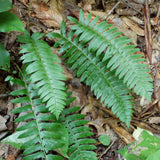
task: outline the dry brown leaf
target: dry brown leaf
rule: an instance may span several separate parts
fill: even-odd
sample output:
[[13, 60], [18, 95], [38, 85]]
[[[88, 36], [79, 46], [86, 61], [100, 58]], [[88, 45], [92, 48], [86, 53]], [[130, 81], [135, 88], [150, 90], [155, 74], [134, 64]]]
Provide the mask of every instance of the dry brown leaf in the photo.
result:
[[139, 25], [144, 25], [144, 21], [141, 19], [135, 16], [129, 16], [128, 18], [135, 22], [136, 23], [141, 24]]
[[112, 118], [111, 118], [107, 120], [107, 122], [116, 133], [116, 135], [117, 133], [119, 137], [127, 144], [129, 144], [135, 141], [135, 138], [129, 133], [124, 129], [121, 127], [119, 127], [117, 123], [119, 122], [119, 120]]
[[135, 32], [136, 32], [137, 35], [144, 36], [144, 30], [139, 27], [136, 23], [126, 17], [122, 17], [122, 19], [124, 23], [124, 25], [125, 23], [127, 27], [128, 27]]
[[7, 158], [8, 154], [9, 146], [9, 144], [0, 143], [0, 159], [2, 157]]
[[0, 131], [3, 131], [7, 129], [6, 124], [7, 120], [0, 115]]
[[[36, 14], [31, 14], [34, 16], [41, 20], [41, 21], [45, 26], [50, 27], [57, 27], [59, 28], [63, 19], [63, 18], [59, 11], [58, 10], [58, 5], [56, 1], [55, 0], [55, 4], [49, 5], [47, 3], [41, 2], [34, 2], [32, 3], [32, 7], [35, 13]], [[53, 4], [53, 1], [52, 2]]]
[[9, 155], [6, 160], [15, 160], [15, 158], [14, 153], [13, 153]]
[[[81, 113], [82, 114], [86, 115], [86, 119], [88, 120], [92, 119], [96, 119], [97, 117], [97, 111], [95, 107], [94, 108], [94, 104], [98, 101], [94, 98], [92, 98], [89, 94], [88, 100], [88, 104], [87, 104], [82, 108]], [[88, 114], [89, 112], [89, 116], [87, 116]]]
[[160, 74], [157, 68], [156, 70], [156, 76], [154, 82], [154, 94], [155, 98], [159, 100], [158, 105], [159, 111], [160, 109]]
[[94, 126], [95, 127], [97, 131], [97, 135], [99, 136], [105, 134], [106, 134], [110, 137], [111, 141], [114, 141], [119, 138], [117, 136], [115, 133], [110, 127], [107, 122], [107, 119], [97, 118], [96, 120], [92, 121], [91, 121], [87, 124], [90, 126]]
[[[73, 75], [68, 71], [66, 66], [61, 63], [62, 64], [60, 64], [63, 69], [64, 72], [63, 73], [66, 78], [67, 82], [68, 81], [73, 79]], [[51, 48], [53, 52], [53, 54], [56, 54], [58, 56], [60, 61], [61, 61], [60, 56], [62, 55], [58, 53], [58, 49], [56, 48], [51, 47]]]
[[82, 85], [77, 81], [77, 83], [75, 82], [71, 84], [73, 85], [69, 84], [68, 87], [68, 91], [72, 91], [72, 95], [70, 96], [75, 97], [77, 98], [69, 105], [72, 106], [78, 106], [83, 107], [87, 102], [86, 92], [85, 91]]
[[98, 11], [93, 11], [93, 10], [89, 12], [96, 16], [99, 16], [101, 18], [99, 19], [104, 19], [104, 17], [108, 14], [106, 12]]
[[151, 117], [150, 116], [149, 121], [151, 124], [153, 123], [157, 124], [160, 123], [160, 117]]
[[151, 132], [160, 134], [160, 130], [154, 128], [148, 123], [143, 122], [139, 120], [132, 118], [131, 123], [133, 125], [146, 130], [151, 131]]

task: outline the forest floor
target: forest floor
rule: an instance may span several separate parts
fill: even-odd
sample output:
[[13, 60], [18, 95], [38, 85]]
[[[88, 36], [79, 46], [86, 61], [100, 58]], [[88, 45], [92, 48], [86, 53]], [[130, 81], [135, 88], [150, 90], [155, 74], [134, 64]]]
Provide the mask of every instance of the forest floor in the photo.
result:
[[[71, 105], [81, 107], [81, 113], [86, 115], [86, 119], [89, 121], [88, 125], [94, 133], [93, 137], [97, 140], [100, 135], [106, 134], [110, 137], [111, 143], [107, 146], [105, 146], [98, 141], [96, 145], [97, 149], [95, 151], [97, 154], [99, 160], [119, 160], [123, 157], [115, 151], [122, 148], [126, 145], [135, 141], [134, 133], [138, 134], [140, 128], [147, 130], [160, 138], [160, 0], [149, 0], [149, 4], [143, 0], [84, 0], [42, 0], [32, 0], [32, 4], [30, 6], [27, 0], [14, 0], [14, 8], [10, 11], [21, 19], [25, 27], [29, 26], [31, 33], [38, 32], [46, 33], [54, 31], [59, 32], [62, 19], [64, 19], [69, 27], [70, 25], [66, 18], [70, 16], [78, 17], [80, 9], [84, 9], [85, 15], [92, 13], [93, 18], [96, 16], [100, 16], [101, 21], [106, 20], [111, 24], [130, 38], [133, 39], [133, 44], [140, 48], [140, 53], [146, 58], [151, 70], [154, 85], [154, 89], [152, 97], [152, 104], [145, 99], [137, 96], [133, 93], [134, 98], [133, 102], [134, 107], [134, 111], [130, 127], [129, 128], [112, 114], [111, 110], [104, 107], [100, 101], [96, 99], [93, 93], [91, 92], [89, 87], [80, 82], [80, 79], [75, 76], [73, 71], [65, 65], [62, 64], [65, 74], [67, 78], [66, 85], [72, 93], [72, 96], [77, 98]], [[18, 86], [11, 86], [5, 79], [10, 73], [0, 70], [0, 140], [3, 140], [7, 136], [15, 132], [17, 125], [13, 121], [17, 115], [12, 114], [11, 110], [21, 105], [19, 104], [12, 104], [11, 101], [12, 97], [8, 94]], [[16, 40], [16, 36], [20, 33], [14, 32], [7, 33], [9, 34], [0, 33], [0, 40], [11, 55], [11, 71], [16, 70], [13, 62], [20, 64], [18, 52], [20, 44]], [[7, 160], [22, 160], [22, 153], [18, 150], [7, 144], [0, 143], [0, 156]], [[53, 42], [49, 39], [45, 39], [49, 45], [53, 46]], [[57, 53], [57, 50], [53, 48], [54, 53]]]

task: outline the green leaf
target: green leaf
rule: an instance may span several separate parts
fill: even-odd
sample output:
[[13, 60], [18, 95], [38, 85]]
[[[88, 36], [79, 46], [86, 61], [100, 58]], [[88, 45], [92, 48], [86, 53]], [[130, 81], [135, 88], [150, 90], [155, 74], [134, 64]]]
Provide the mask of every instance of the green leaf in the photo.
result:
[[11, 4], [10, 0], [0, 0], [0, 12], [2, 12], [10, 10], [12, 7], [13, 9], [12, 2]]
[[99, 136], [98, 140], [104, 145], [107, 146], [110, 144], [110, 137], [108, 135], [104, 134], [104, 135]]
[[27, 132], [28, 130], [29, 129], [21, 131], [16, 132], [2, 140], [1, 142], [3, 143], [7, 143], [11, 145], [16, 148], [21, 149], [21, 146], [28, 141], [34, 138], [36, 135], [34, 135], [24, 138], [19, 138], [21, 139], [17, 138], [22, 134]]
[[147, 131], [143, 131], [142, 134], [141, 138], [142, 137], [143, 138], [142, 142], [138, 144], [135, 148], [135, 149], [139, 147], [139, 146], [142, 147], [146, 147], [146, 149], [141, 151], [140, 156], [140, 157], [144, 157], [146, 158], [151, 155], [151, 154], [156, 152], [156, 151], [160, 150], [160, 138], [159, 138], [155, 136], [150, 135]]
[[0, 68], [3, 68], [4, 70], [8, 70], [8, 69], [10, 66], [10, 56], [9, 52], [5, 49], [2, 43], [0, 43]]
[[148, 156], [146, 160], [160, 160], [160, 150], [157, 151]]
[[20, 21], [18, 17], [17, 17], [13, 14], [9, 12], [1, 12], [0, 15], [0, 32], [6, 32], [15, 31], [19, 31], [24, 33], [25, 31], [23, 23]]
[[47, 156], [46, 160], [63, 160], [65, 159], [61, 157], [56, 155], [47, 155]]
[[128, 160], [137, 160], [138, 156], [133, 154], [129, 154], [128, 151], [128, 147], [132, 144], [130, 144], [128, 145], [122, 149], [121, 149], [115, 152], [122, 154], [121, 155]]

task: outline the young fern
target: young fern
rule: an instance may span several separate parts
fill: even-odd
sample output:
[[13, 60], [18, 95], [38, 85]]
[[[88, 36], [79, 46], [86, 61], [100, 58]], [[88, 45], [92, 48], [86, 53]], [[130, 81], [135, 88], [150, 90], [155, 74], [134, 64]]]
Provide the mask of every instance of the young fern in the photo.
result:
[[40, 40], [39, 39], [43, 37], [44, 34], [39, 33], [35, 33], [30, 37], [29, 33], [26, 32], [25, 35], [22, 35], [18, 36], [18, 41], [25, 44], [21, 46], [22, 51], [21, 49], [20, 53], [25, 53], [21, 58], [22, 61], [28, 65], [26, 69], [27, 73], [31, 75], [31, 79], [32, 83], [36, 83], [36, 87], [39, 88], [38, 93], [43, 101], [43, 102], [47, 102], [46, 107], [50, 109], [48, 110], [55, 114], [56, 117], [58, 118], [65, 105], [66, 98], [65, 87], [65, 83], [61, 80], [65, 80], [65, 76], [62, 74], [63, 70], [61, 66], [58, 64], [60, 61], [57, 56], [57, 55], [53, 54], [51, 49], [49, 45], [44, 41]]
[[130, 101], [132, 97], [129, 95], [130, 91], [128, 88], [133, 88], [136, 93], [147, 98], [151, 101], [152, 88], [152, 80], [149, 74], [147, 73], [148, 69], [146, 69], [147, 65], [139, 63], [145, 60], [138, 54], [133, 54], [139, 50], [132, 45], [127, 44], [132, 41], [125, 36], [118, 37], [123, 33], [117, 32], [115, 28], [109, 28], [112, 26], [106, 22], [102, 22], [96, 25], [98, 18], [97, 16], [92, 22], [90, 13], [84, 21], [83, 11], [80, 11], [79, 21], [72, 17], [68, 17], [74, 24], [70, 32], [66, 35], [66, 29], [65, 24], [66, 23], [62, 22], [61, 29], [61, 34], [55, 33], [49, 33], [47, 36], [54, 38], [59, 38], [59, 40], [55, 43], [54, 47], [62, 46], [59, 51], [60, 53], [64, 53], [63, 58], [68, 58], [66, 62], [73, 67], [71, 69], [77, 69], [76, 73], [78, 77], [81, 76], [81, 81], [85, 81], [87, 85], [91, 86], [91, 90], [93, 90], [97, 98], [101, 97], [101, 101], [106, 105], [111, 108], [113, 113], [116, 114], [119, 119], [124, 122], [129, 126], [132, 114], [132, 102]]
[[[15, 122], [26, 122], [16, 130], [18, 131], [12, 135], [12, 137], [11, 141], [16, 138], [17, 133], [18, 135], [17, 140], [20, 140], [21, 143], [19, 148], [24, 150], [23, 154], [24, 156], [23, 160], [28, 160], [42, 158], [47, 160], [51, 160], [55, 159], [59, 160], [63, 160], [64, 159], [60, 156], [51, 154], [49, 152], [54, 150], [65, 157], [69, 157], [67, 156], [68, 144], [68, 133], [65, 127], [65, 126], [60, 123], [56, 122], [54, 122], [56, 118], [53, 114], [51, 114], [39, 98], [37, 91], [35, 88], [35, 85], [27, 83], [29, 82], [26, 77], [27, 76], [23, 76], [23, 81], [18, 79], [14, 79], [14, 82], [19, 85], [25, 88], [23, 89], [18, 90], [11, 92], [12, 97], [13, 96], [22, 96], [19, 98], [15, 98], [17, 99], [12, 100], [12, 103], [25, 103], [22, 107], [14, 109], [11, 113], [20, 113], [25, 112], [26, 114], [19, 117], [15, 119]], [[7, 143], [12, 144], [11, 142], [7, 140], [3, 140], [3, 142]]]

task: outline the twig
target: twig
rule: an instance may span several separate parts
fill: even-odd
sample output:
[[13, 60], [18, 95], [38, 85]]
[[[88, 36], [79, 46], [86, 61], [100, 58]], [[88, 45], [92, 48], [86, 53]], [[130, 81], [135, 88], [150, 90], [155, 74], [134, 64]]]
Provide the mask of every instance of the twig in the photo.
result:
[[145, 38], [146, 48], [146, 52], [150, 62], [151, 65], [152, 61], [152, 33], [150, 19], [150, 11], [148, 3], [148, 1], [146, 1], [145, 4], [144, 11], [144, 15], [145, 29]]
[[157, 15], [156, 17], [159, 17], [160, 15], [160, 5], [159, 3]]
[[105, 20], [113, 11], [113, 10], [122, 2], [120, 1], [116, 3], [112, 9], [108, 12], [106, 16], [104, 16], [103, 20]]
[[133, 7], [127, 2], [124, 0], [119, 0], [124, 3], [132, 9], [141, 14], [142, 16], [143, 14], [143, 13]]
[[30, 34], [30, 20], [31, 10], [32, 0], [29, 0], [29, 2], [28, 15], [27, 26], [27, 30]]
[[7, 94], [0, 94], [0, 98], [6, 97], [10, 96]]
[[115, 140], [106, 148], [106, 150], [97, 158], [99, 159], [104, 155], [106, 154], [109, 149], [110, 149], [113, 144], [114, 144]]
[[142, 118], [144, 114], [150, 109], [157, 103], [159, 102], [160, 98], [158, 99], [157, 99], [151, 104], [143, 111], [138, 115], [139, 119], [141, 116]]

